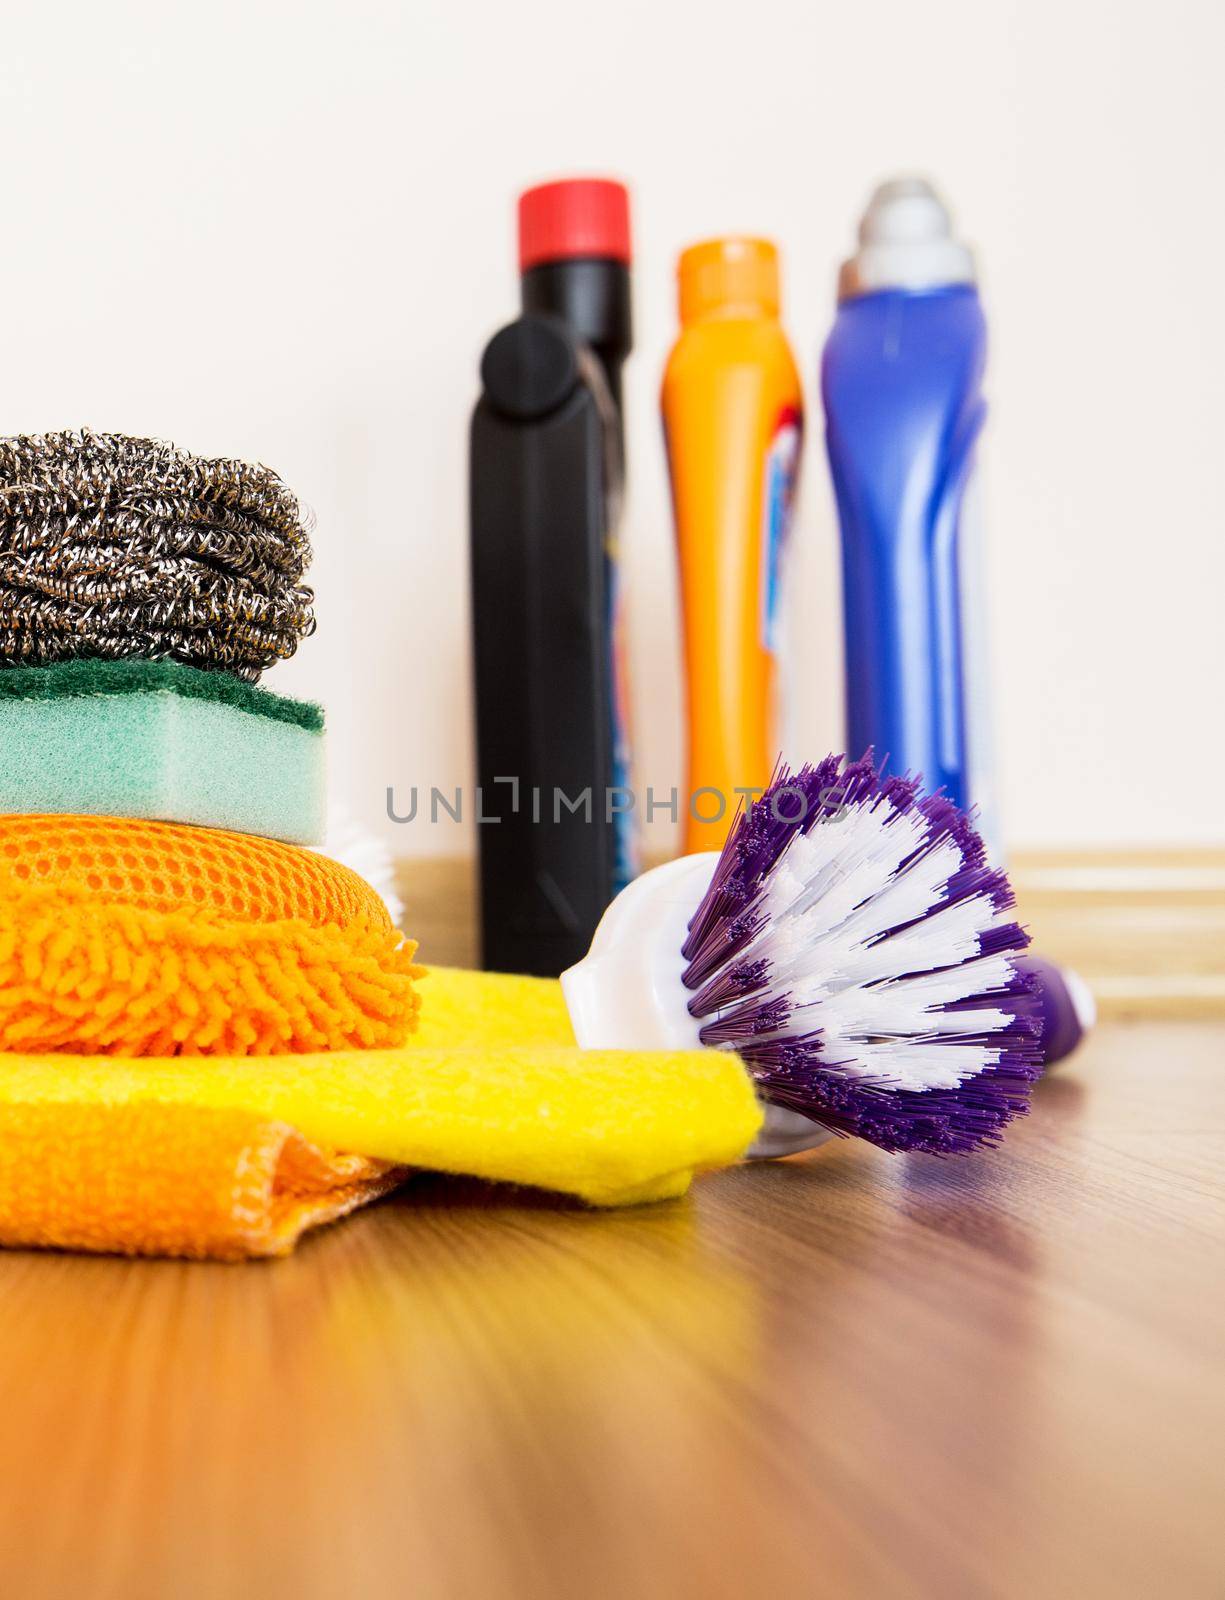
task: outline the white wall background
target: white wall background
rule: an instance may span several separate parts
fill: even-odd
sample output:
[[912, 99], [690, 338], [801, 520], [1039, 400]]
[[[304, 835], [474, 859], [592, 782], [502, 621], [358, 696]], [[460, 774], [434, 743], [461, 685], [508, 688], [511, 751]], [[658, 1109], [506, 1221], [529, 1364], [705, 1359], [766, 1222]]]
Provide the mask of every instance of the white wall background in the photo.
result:
[[[786, 318], [811, 389], [836, 273], [870, 185], [899, 168], [933, 175], [980, 254], [993, 340], [986, 480], [1002, 789], [1013, 844], [1222, 841], [1225, 758], [1219, 687], [1225, 568], [1225, 231], [1223, 199], [1225, 8], [1211, 0], [883, 0], [857, 5], [774, 0], [734, 6], [706, 0], [479, 0], [6, 3], [0, 40], [0, 432], [79, 426], [156, 433], [203, 452], [242, 454], [271, 463], [317, 510], [320, 632], [269, 684], [328, 700], [337, 783], [361, 816], [379, 823], [386, 786], [470, 783], [464, 438], [482, 341], [516, 309], [512, 201], [525, 182], [573, 172], [621, 175], [633, 185], [638, 345], [627, 384], [633, 485], [627, 539], [640, 784], [678, 781], [679, 711], [671, 534], [655, 395], [673, 324], [672, 271], [679, 247], [713, 231], [764, 231], [784, 247]], [[797, 542], [795, 589], [808, 635], [797, 659], [796, 720], [811, 754], [840, 742], [834, 520], [814, 408]], [[384, 825], [401, 850], [445, 853], [472, 847], [465, 830]]]

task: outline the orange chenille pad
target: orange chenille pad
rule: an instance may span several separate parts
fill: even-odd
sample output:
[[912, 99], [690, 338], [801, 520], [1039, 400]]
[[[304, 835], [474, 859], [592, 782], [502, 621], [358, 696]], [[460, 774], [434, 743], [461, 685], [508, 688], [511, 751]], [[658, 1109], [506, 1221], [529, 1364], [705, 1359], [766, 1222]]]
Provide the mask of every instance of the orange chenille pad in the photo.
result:
[[395, 930], [381, 899], [359, 875], [323, 856], [288, 844], [187, 825], [93, 817], [48, 815], [0, 817], [0, 1049], [132, 1056], [194, 1054], [259, 1055], [392, 1046], [404, 1043], [415, 1025], [418, 1006], [414, 945]]
[[288, 1254], [305, 1231], [335, 1219], [390, 1190], [405, 1177], [405, 1169], [384, 1162], [320, 1149], [284, 1123], [242, 1111], [173, 1104], [85, 1105], [0, 1104], [0, 1245], [232, 1260]]

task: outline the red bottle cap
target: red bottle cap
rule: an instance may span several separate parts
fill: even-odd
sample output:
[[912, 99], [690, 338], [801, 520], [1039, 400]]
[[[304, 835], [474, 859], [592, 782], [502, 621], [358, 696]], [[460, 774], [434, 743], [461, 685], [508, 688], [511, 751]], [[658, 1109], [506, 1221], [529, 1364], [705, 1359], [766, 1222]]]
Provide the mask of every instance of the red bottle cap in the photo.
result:
[[520, 196], [518, 207], [519, 237], [519, 264], [521, 272], [544, 262], [579, 257], [607, 258], [630, 264], [631, 258], [628, 192], [623, 184], [609, 179], [576, 179], [552, 182], [529, 189]]

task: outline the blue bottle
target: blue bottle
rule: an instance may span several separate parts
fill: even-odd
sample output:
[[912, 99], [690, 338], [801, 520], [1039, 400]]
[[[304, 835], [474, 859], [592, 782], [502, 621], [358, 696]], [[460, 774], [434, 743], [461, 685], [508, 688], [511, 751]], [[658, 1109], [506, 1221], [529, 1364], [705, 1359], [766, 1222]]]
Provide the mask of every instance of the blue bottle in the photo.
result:
[[[895, 773], [921, 775], [928, 790], [942, 790], [963, 809], [974, 809], [991, 859], [1002, 860], [992, 784], [980, 537], [972, 489], [976, 446], [986, 413], [982, 393], [987, 337], [971, 253], [952, 236], [949, 214], [929, 184], [919, 179], [898, 179], [876, 189], [859, 228], [859, 250], [841, 269], [838, 313], [823, 355], [822, 376], [828, 451], [841, 525], [848, 751], [857, 756], [870, 748]], [[1035, 956], [1021, 958], [1034, 983], [1033, 1013], [1048, 1066], [1070, 1052], [1095, 1019], [1093, 998], [1078, 975]]]
[[825, 349], [822, 376], [829, 456], [841, 523], [848, 749], [858, 755], [871, 745], [894, 773], [916, 772], [964, 808], [976, 803], [987, 829], [986, 798], [971, 769], [985, 777], [985, 751], [976, 751], [971, 700], [983, 684], [965, 632], [973, 608], [963, 601], [965, 545], [972, 532], [964, 526], [963, 508], [985, 410], [981, 391], [987, 334], [969, 251], [952, 238], [948, 214], [928, 183], [916, 178], [884, 183], [873, 196], [860, 227], [860, 250], [842, 269], [837, 318]]

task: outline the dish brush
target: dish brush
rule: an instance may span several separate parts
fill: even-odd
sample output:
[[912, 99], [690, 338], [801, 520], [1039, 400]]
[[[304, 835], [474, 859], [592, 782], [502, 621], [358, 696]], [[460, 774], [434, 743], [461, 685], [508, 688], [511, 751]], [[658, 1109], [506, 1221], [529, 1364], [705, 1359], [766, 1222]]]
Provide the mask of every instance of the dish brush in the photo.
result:
[[833, 756], [793, 773], [780, 765], [762, 798], [740, 816], [722, 850], [679, 858], [638, 878], [608, 907], [587, 957], [562, 975], [562, 987], [578, 1043], [587, 1048], [668, 1049], [709, 1046], [736, 1051], [755, 1081], [767, 1117], [751, 1155], [782, 1156], [839, 1135], [858, 1135], [889, 1152], [963, 1153], [996, 1143], [1009, 1121], [1027, 1110], [1031, 1085], [1042, 1069], [1038, 1029], [1031, 1015], [1033, 980], [1017, 963], [1030, 940], [1013, 915], [1014, 897], [1005, 872], [992, 867], [970, 819], [946, 798], [923, 795], [918, 780], [883, 776], [868, 757], [849, 764]]

